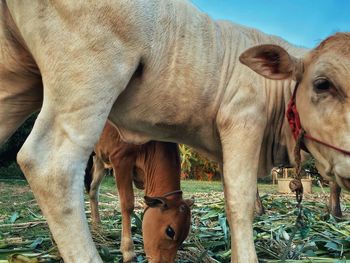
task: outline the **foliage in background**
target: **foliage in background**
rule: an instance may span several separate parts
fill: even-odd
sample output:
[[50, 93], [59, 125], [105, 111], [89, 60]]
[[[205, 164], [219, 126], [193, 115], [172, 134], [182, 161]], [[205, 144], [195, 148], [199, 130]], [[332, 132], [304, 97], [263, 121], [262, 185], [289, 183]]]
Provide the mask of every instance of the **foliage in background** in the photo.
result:
[[218, 164], [216, 162], [208, 160], [208, 159], [202, 156], [197, 152], [187, 146], [181, 144], [179, 145], [181, 160], [182, 173], [181, 175], [182, 179], [208, 180], [208, 181], [220, 179], [220, 173]]
[[[31, 131], [38, 114], [34, 114], [25, 121], [22, 125], [9, 139], [5, 144], [0, 147], [0, 174], [2, 178], [21, 178], [24, 177], [16, 162], [16, 155]], [[179, 145], [182, 165], [182, 179], [212, 180], [221, 178], [217, 163], [208, 160], [190, 148], [184, 145]]]
[[[16, 156], [19, 150], [31, 131], [36, 118], [38, 114], [33, 114], [11, 137], [5, 144], [0, 147], [0, 174], [2, 178], [19, 178], [24, 176], [16, 163]], [[182, 179], [208, 180], [208, 181], [215, 180], [220, 180], [220, 171], [217, 163], [209, 160], [198, 153], [189, 147], [184, 145], [179, 145], [182, 169]], [[303, 164], [304, 168], [309, 170], [313, 174], [317, 176], [317, 170], [315, 167], [315, 162], [313, 158], [311, 158]], [[263, 183], [271, 182], [271, 177], [260, 177], [258, 182], [265, 182]]]
[[[206, 158], [201, 155], [197, 152], [191, 148], [185, 145], [180, 144], [179, 146], [181, 159], [182, 173], [181, 175], [182, 179], [209, 180], [207, 181], [216, 180], [220, 180], [220, 171], [219, 167], [217, 163]], [[303, 169], [309, 173], [312, 177], [314, 181], [318, 180], [323, 181], [317, 170], [315, 164], [315, 160], [312, 156], [302, 164]], [[258, 178], [258, 182], [263, 183], [272, 183], [272, 176], [262, 176]]]

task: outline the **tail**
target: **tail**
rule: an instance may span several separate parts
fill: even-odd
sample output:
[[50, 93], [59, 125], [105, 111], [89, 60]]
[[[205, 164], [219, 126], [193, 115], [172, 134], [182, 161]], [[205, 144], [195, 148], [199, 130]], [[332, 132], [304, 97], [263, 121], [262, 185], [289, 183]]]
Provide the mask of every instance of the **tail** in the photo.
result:
[[93, 157], [95, 154], [96, 153], [92, 152], [89, 158], [85, 172], [84, 183], [87, 194], [88, 193], [90, 192], [90, 189], [93, 177]]

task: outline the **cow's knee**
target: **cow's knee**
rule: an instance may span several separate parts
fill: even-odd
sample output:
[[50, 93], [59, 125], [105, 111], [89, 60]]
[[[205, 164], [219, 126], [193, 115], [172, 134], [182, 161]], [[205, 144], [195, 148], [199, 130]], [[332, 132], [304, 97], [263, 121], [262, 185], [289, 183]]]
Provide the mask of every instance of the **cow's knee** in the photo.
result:
[[[84, 167], [86, 163], [84, 157], [77, 158], [81, 152], [80, 150], [74, 151], [74, 147], [56, 149], [49, 151], [46, 150], [46, 145], [42, 141], [38, 140], [33, 136], [22, 148], [17, 157], [18, 162], [28, 181], [42, 211], [48, 222], [50, 229], [64, 259], [68, 262], [102, 262], [95, 248], [90, 235], [84, 212], [83, 187], [83, 183]], [[79, 248], [72, 248], [67, 245], [67, 240], [76, 244], [80, 244]], [[85, 155], [87, 160], [88, 154]]]
[[134, 205], [133, 201], [132, 203], [127, 202], [129, 203], [122, 205], [121, 210], [122, 213], [125, 214], [131, 215], [133, 213], [134, 209]]
[[96, 190], [90, 190], [89, 195], [88, 193], [90, 201], [91, 202], [98, 202], [98, 199], [99, 201], [98, 195]]
[[98, 201], [99, 186], [100, 185], [93, 182], [91, 183], [91, 187], [88, 193], [90, 200]]
[[38, 168], [39, 164], [35, 154], [33, 150], [32, 150], [28, 147], [24, 146], [27, 144], [24, 144], [20, 150], [17, 155], [17, 162], [28, 181], [30, 181], [31, 177], [35, 172]]
[[30, 179], [29, 175], [33, 174], [33, 170], [35, 170], [36, 164], [35, 155], [32, 153], [31, 155], [31, 151], [26, 150], [23, 146], [19, 151], [17, 155], [17, 162], [23, 173], [29, 182]]
[[31, 188], [33, 192], [38, 199], [37, 193], [43, 193], [47, 187], [49, 183], [48, 174], [48, 170], [50, 170], [51, 164], [44, 163], [43, 159], [40, 163], [40, 158], [35, 151], [34, 147], [29, 146], [25, 143], [20, 150], [17, 155], [17, 161]]
[[46, 203], [47, 202], [54, 198], [61, 198], [58, 200], [62, 201], [74, 195], [75, 196], [82, 194], [83, 188], [83, 177], [84, 167], [82, 160], [71, 158], [65, 158], [68, 157], [58, 153], [53, 153], [45, 150], [45, 149], [42, 145], [37, 148], [32, 146], [32, 143], [29, 142], [22, 147], [17, 156], [17, 161], [26, 178], [39, 202], [42, 200]]

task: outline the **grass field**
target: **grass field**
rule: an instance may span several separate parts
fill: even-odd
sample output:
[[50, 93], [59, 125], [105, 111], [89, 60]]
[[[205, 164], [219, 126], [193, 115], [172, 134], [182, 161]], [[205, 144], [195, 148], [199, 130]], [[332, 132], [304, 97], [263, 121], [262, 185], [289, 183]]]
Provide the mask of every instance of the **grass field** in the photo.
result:
[[[0, 180], [0, 263], [7, 262], [8, 258], [12, 262], [60, 262], [58, 253], [50, 234], [46, 223], [26, 182], [19, 180]], [[315, 194], [305, 196], [303, 204], [304, 210], [304, 224], [297, 229], [289, 252], [287, 256], [291, 262], [350, 262], [350, 247], [350, 196], [343, 194], [342, 203], [344, 218], [338, 221], [328, 215], [326, 205], [328, 194], [322, 192], [328, 189], [313, 188]], [[178, 253], [178, 262], [230, 262], [230, 235], [224, 211], [223, 191], [221, 182], [188, 181], [182, 181], [182, 188], [186, 198], [194, 198], [196, 203], [193, 208], [191, 233]], [[260, 184], [259, 189], [262, 197], [263, 203], [267, 210], [266, 214], [255, 219], [254, 226], [254, 236], [257, 252], [261, 262], [278, 262], [282, 255], [287, 250], [288, 242], [291, 238], [296, 216], [295, 202], [293, 195], [278, 195], [276, 186]], [[94, 233], [94, 240], [105, 262], [121, 262], [121, 255], [118, 250], [120, 238], [121, 218], [118, 207], [118, 200], [113, 178], [107, 177], [103, 183], [101, 191], [101, 212], [103, 227], [100, 233]], [[145, 262], [142, 246], [142, 241], [140, 221], [142, 217], [143, 205], [142, 201], [143, 191], [136, 191], [136, 212], [133, 223], [134, 241], [139, 262]], [[89, 218], [89, 209], [87, 204], [86, 209]]]

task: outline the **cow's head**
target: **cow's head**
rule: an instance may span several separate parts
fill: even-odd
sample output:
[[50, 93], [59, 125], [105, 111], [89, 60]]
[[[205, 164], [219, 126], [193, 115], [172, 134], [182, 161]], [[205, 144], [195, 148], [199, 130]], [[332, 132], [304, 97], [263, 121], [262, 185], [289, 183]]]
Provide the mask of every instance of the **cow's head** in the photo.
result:
[[[262, 45], [251, 48], [244, 52], [240, 57], [240, 61], [264, 77], [277, 80], [292, 78], [300, 84], [296, 96], [296, 103], [300, 118], [301, 126], [306, 132], [315, 138], [339, 148], [345, 149], [350, 152], [350, 33], [339, 33], [326, 39], [316, 48], [307, 53], [301, 60], [294, 57], [281, 47], [273, 45]], [[350, 190], [350, 157], [338, 151], [313, 141], [305, 139], [305, 144], [317, 161], [317, 167], [322, 175], [326, 177], [334, 177], [339, 185]]]
[[193, 200], [183, 200], [181, 197], [173, 199], [169, 199], [162, 197], [149, 197], [145, 196], [145, 200], [147, 207], [144, 214], [143, 221], [143, 232], [144, 248], [148, 261], [152, 263], [169, 263], [175, 261], [176, 254], [179, 247], [187, 236], [190, 228], [191, 218], [190, 208], [193, 204]]

